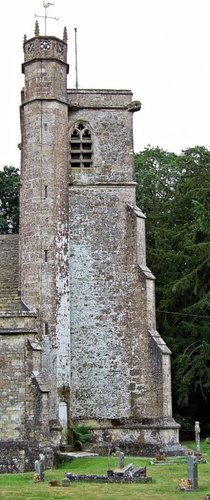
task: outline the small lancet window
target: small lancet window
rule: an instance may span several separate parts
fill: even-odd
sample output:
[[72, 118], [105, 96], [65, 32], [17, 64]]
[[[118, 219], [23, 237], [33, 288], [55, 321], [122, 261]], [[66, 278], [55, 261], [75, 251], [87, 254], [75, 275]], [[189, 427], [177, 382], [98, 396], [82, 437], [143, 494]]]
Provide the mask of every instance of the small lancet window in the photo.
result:
[[44, 334], [47, 335], [49, 334], [49, 329], [48, 322], [45, 322], [44, 325]]
[[92, 167], [92, 156], [93, 152], [91, 132], [87, 124], [83, 124], [82, 122], [78, 122], [73, 128], [71, 132], [70, 143], [70, 166], [73, 168], [88, 168]]

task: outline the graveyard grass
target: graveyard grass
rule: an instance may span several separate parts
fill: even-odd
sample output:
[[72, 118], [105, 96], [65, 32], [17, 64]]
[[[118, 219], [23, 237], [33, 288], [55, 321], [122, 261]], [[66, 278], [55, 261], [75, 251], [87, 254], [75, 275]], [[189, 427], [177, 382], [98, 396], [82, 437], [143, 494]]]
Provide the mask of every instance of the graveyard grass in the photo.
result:
[[[126, 457], [126, 464], [131, 462], [136, 466], [147, 466], [147, 475], [152, 477], [152, 483], [144, 484], [110, 484], [76, 483], [71, 483], [69, 487], [52, 487], [49, 483], [50, 480], [56, 480], [61, 481], [64, 477], [64, 472], [83, 473], [106, 473], [107, 469], [117, 466], [117, 459], [113, 457], [97, 457], [73, 459], [53, 470], [49, 470], [45, 472], [45, 482], [41, 483], [33, 483], [33, 472], [21, 474], [0, 474], [0, 498], [7, 500], [33, 500], [52, 499], [56, 500], [67, 498], [70, 500], [108, 500], [130, 499], [135, 500], [174, 500], [187, 497], [188, 500], [202, 500], [210, 491], [210, 445], [204, 441], [201, 441], [201, 450], [205, 455], [206, 463], [198, 464], [198, 480], [199, 486], [198, 490], [189, 493], [181, 492], [178, 488], [179, 480], [187, 478], [187, 463], [182, 463], [174, 465], [151, 465], [149, 458]], [[184, 443], [185, 447], [194, 449], [194, 443]]]

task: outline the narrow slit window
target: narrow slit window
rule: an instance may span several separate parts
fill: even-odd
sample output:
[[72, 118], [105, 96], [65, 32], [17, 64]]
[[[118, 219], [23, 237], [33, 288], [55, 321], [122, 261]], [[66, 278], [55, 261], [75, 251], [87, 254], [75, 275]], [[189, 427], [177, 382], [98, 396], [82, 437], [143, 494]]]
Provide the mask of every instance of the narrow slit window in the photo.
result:
[[47, 262], [48, 262], [48, 250], [44, 250], [44, 261]]
[[71, 168], [92, 168], [92, 158], [93, 152], [91, 132], [87, 125], [80, 122], [73, 126], [71, 133], [70, 142], [70, 164]]
[[44, 190], [44, 198], [46, 199], [48, 196], [48, 187], [49, 186], [45, 185]]
[[48, 322], [45, 322], [44, 325], [44, 334], [47, 335], [49, 334], [49, 329]]

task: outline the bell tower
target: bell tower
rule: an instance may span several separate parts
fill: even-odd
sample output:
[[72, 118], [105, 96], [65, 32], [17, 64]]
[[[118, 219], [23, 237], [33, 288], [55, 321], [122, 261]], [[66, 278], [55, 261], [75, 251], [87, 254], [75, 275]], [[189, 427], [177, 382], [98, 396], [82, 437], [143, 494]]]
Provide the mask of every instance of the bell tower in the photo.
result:
[[20, 113], [22, 142], [21, 147], [20, 264], [20, 288], [22, 301], [28, 309], [36, 314], [41, 356], [40, 372], [48, 377], [50, 431], [56, 431], [59, 403], [65, 404], [66, 423], [88, 424], [92, 431], [91, 446], [94, 451], [106, 452], [111, 441], [117, 443], [128, 453], [152, 454], [160, 450], [175, 454], [180, 452], [178, 426], [172, 417], [171, 397], [170, 352], [156, 330], [154, 277], [146, 265], [144, 214], [136, 205], [133, 151], [133, 112], [140, 110], [140, 103], [132, 100], [132, 92], [128, 90], [67, 89], [67, 33], [65, 28], [62, 40], [54, 36], [41, 36], [36, 21], [34, 38], [24, 40], [24, 61], [22, 68], [25, 79]]
[[56, 418], [58, 409], [57, 390], [69, 389], [69, 305], [68, 260], [68, 116], [67, 89], [67, 76], [69, 69], [67, 62], [67, 31], [64, 27], [63, 40], [53, 36], [41, 36], [39, 32], [39, 26], [36, 20], [35, 29], [35, 36], [28, 40], [24, 36], [24, 62], [21, 68], [25, 78], [25, 85], [22, 91], [22, 100], [20, 112], [22, 144], [21, 148], [20, 243], [20, 281], [21, 297], [27, 308], [37, 311], [38, 325], [42, 347], [42, 370], [48, 373], [51, 385], [50, 410], [51, 420]]

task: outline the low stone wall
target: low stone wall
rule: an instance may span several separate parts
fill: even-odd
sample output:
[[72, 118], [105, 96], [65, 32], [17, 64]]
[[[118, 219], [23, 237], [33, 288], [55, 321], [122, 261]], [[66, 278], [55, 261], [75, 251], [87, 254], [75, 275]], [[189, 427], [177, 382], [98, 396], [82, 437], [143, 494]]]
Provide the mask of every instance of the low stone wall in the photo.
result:
[[144, 476], [136, 477], [123, 476], [119, 476], [113, 475], [115, 476], [99, 475], [90, 475], [92, 474], [86, 475], [74, 475], [70, 473], [66, 473], [65, 476], [71, 481], [84, 481], [88, 482], [107, 483], [145, 483], [152, 482], [152, 478], [148, 476], [148, 477]]
[[125, 422], [117, 427], [110, 427], [110, 423], [104, 421], [104, 423], [100, 422], [102, 428], [94, 428], [90, 421], [87, 423], [92, 432], [91, 442], [84, 446], [84, 451], [90, 450], [101, 455], [106, 455], [110, 447], [110, 443], [113, 443], [121, 449], [126, 455], [135, 456], [147, 456], [151, 457], [158, 453], [164, 453], [167, 455], [183, 455], [184, 451], [179, 443], [179, 431], [178, 426], [173, 419], [167, 419], [153, 420], [147, 419], [147, 422], [135, 423], [129, 426], [129, 422]]
[[48, 447], [44, 448], [40, 448], [38, 444], [33, 446], [29, 446], [27, 442], [23, 441], [16, 442], [14, 441], [9, 441], [1, 442], [0, 440], [0, 473], [14, 473], [25, 472], [34, 470], [34, 463], [37, 458], [39, 458], [39, 454], [42, 453], [45, 455], [46, 468], [51, 468], [53, 465], [54, 456], [52, 448]]

